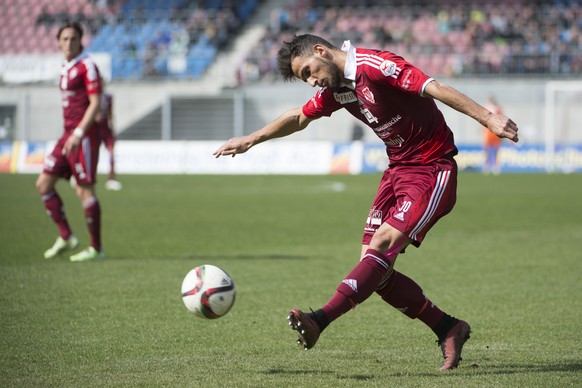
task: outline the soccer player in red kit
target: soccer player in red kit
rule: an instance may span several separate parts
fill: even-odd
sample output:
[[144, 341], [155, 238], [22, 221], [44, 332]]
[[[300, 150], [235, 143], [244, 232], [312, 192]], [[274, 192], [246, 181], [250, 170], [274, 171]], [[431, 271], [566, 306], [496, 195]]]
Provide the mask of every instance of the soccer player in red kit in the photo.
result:
[[239, 154], [264, 141], [289, 135], [305, 128], [312, 121], [344, 108], [372, 129], [385, 144], [390, 166], [383, 174], [364, 229], [360, 261], [338, 286], [330, 301], [320, 309], [307, 313], [292, 308], [288, 316], [289, 325], [299, 333], [298, 343], [306, 349], [313, 347], [324, 329], [333, 321], [365, 300], [375, 292], [386, 302], [412, 319], [418, 319], [428, 326], [436, 335], [444, 356], [441, 371], [456, 368], [460, 362], [462, 347], [472, 331], [467, 323], [447, 314], [425, 296], [421, 287], [411, 279], [394, 269], [396, 258], [410, 244], [419, 247], [428, 230], [442, 217], [451, 211], [456, 201], [457, 167], [454, 157], [457, 153], [452, 133], [435, 103], [435, 99], [473, 118], [498, 136], [518, 141], [516, 123], [501, 114], [493, 114], [460, 92], [433, 79], [400, 57], [388, 51], [355, 48], [347, 40], [340, 49], [318, 36], [307, 34], [296, 36], [280, 48], [277, 58], [279, 71], [287, 82], [297, 78], [320, 90], [304, 106], [292, 109], [254, 133], [231, 139], [214, 152], [215, 157]]
[[36, 185], [49, 215], [56, 224], [60, 234], [53, 246], [44, 253], [45, 258], [50, 259], [65, 251], [77, 248], [78, 240], [72, 232], [66, 217], [62, 200], [55, 187], [59, 178], [70, 179], [72, 175], [76, 181], [76, 193], [82, 204], [90, 236], [90, 247], [70, 257], [70, 261], [84, 261], [104, 257], [101, 241], [101, 210], [95, 191], [97, 165], [99, 154], [100, 139], [94, 120], [99, 110], [101, 95], [101, 84], [98, 70], [91, 58], [82, 53], [83, 49], [82, 42], [83, 30], [79, 23], [66, 23], [58, 30], [57, 39], [65, 59], [61, 72], [60, 81], [64, 122], [64, 132], [51, 153], [46, 157], [43, 170], [37, 180]]

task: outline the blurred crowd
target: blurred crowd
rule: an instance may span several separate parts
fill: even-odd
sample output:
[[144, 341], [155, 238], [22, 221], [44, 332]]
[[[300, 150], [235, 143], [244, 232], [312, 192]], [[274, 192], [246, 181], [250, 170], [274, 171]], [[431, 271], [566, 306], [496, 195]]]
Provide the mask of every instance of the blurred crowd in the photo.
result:
[[547, 1], [523, 0], [458, 1], [450, 0], [390, 1], [358, 0], [337, 1], [331, 0], [295, 0], [273, 11], [266, 32], [261, 40], [239, 67], [239, 82], [244, 83], [277, 79], [275, 56], [281, 42], [296, 33], [310, 33], [320, 35], [339, 47], [344, 40], [351, 40], [356, 46], [391, 50], [431, 75], [454, 76], [497, 74], [569, 75], [582, 73], [582, 0]]
[[117, 0], [90, 0], [89, 3], [94, 7], [88, 8], [84, 7], [81, 3], [70, 5], [66, 3], [56, 5], [54, 4], [43, 4], [40, 14], [36, 18], [35, 24], [37, 28], [42, 27], [49, 29], [54, 26], [59, 26], [69, 21], [74, 22], [78, 22], [87, 28], [89, 33], [93, 35], [104, 25], [110, 23], [117, 23], [121, 1]]
[[[90, 0], [97, 8], [98, 12], [85, 12], [82, 5], [64, 5], [59, 9], [53, 6], [44, 5], [41, 12], [36, 19], [36, 26], [48, 28], [55, 26], [59, 26], [68, 21], [74, 21], [79, 22], [86, 27], [91, 35], [95, 35], [103, 26], [110, 25], [115, 26], [125, 24], [137, 27], [153, 21], [164, 21], [182, 26], [187, 36], [183, 34], [174, 38], [178, 41], [178, 45], [183, 45], [183, 42], [196, 42], [201, 38], [218, 49], [223, 48], [228, 42], [229, 37], [239, 29], [241, 22], [235, 1], [220, 1], [220, 7], [208, 7], [205, 1], [189, 0], [182, 1], [175, 5], [168, 5], [169, 12], [160, 10], [158, 16], [142, 5], [139, 5], [129, 11], [121, 12], [121, 6], [126, 2], [122, 0]], [[173, 39], [168, 31], [160, 31], [152, 37], [150, 47], [155, 50], [166, 51]], [[129, 40], [124, 43], [127, 53], [131, 55], [137, 45]]]

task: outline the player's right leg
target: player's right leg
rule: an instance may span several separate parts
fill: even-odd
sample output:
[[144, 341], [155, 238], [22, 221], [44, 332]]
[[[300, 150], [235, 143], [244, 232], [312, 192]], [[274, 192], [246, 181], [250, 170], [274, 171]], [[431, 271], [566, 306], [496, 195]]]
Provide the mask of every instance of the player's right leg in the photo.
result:
[[48, 214], [58, 227], [59, 231], [59, 235], [52, 247], [44, 252], [44, 257], [48, 259], [52, 258], [65, 251], [76, 248], [78, 244], [77, 238], [73, 235], [65, 215], [63, 202], [59, 195], [55, 189], [55, 184], [60, 177], [43, 172], [39, 176], [36, 183], [37, 189], [42, 199]]
[[370, 245], [359, 262], [338, 286], [334, 295], [321, 309], [311, 313], [304, 313], [300, 310], [296, 309], [291, 310], [288, 316], [288, 321], [291, 328], [299, 333], [298, 343], [306, 349], [313, 347], [317, 341], [321, 332], [332, 322], [364, 301], [375, 292], [383, 278], [392, 268], [397, 255], [410, 241], [405, 235], [385, 223], [379, 229]]
[[[387, 224], [381, 225], [381, 212], [376, 212], [373, 205], [366, 227], [370, 239], [375, 238], [374, 243], [366, 251], [359, 262], [337, 287], [335, 293], [325, 306], [313, 313], [304, 313], [297, 309], [291, 310], [287, 317], [290, 327], [299, 333], [298, 343], [308, 349], [314, 346], [321, 332], [325, 329], [327, 325], [365, 300], [376, 290], [381, 280], [390, 270], [398, 253], [407, 245], [409, 239], [400, 232]], [[382, 177], [374, 205], [380, 200], [388, 206], [396, 201], [392, 188], [390, 171], [386, 171]]]

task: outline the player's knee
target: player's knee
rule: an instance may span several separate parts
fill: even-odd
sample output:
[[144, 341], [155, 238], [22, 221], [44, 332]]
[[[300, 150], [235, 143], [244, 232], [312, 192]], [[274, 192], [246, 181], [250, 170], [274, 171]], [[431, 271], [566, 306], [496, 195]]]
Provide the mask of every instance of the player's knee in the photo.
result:
[[90, 200], [90, 199], [95, 197], [94, 188], [94, 186], [90, 185], [79, 185], [78, 183], [76, 190], [77, 197], [83, 202]]
[[388, 224], [384, 222], [374, 234], [370, 243], [369, 247], [375, 249], [388, 255], [396, 257], [396, 255], [410, 243], [410, 239], [404, 234]]
[[42, 173], [37, 179], [35, 185], [35, 186], [37, 190], [40, 195], [44, 195], [48, 193], [54, 189], [53, 185], [51, 185], [51, 183]]

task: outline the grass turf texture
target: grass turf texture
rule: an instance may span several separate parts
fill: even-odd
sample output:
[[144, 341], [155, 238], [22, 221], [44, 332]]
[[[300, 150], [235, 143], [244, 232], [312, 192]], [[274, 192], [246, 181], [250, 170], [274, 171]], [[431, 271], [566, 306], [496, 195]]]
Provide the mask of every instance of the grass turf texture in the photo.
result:
[[[284, 318], [291, 307], [321, 307], [357, 261], [363, 224], [380, 176], [346, 176], [122, 176], [123, 192], [106, 192], [98, 185], [103, 212], [103, 237], [108, 257], [106, 261], [70, 264], [68, 256], [44, 260], [41, 253], [52, 244], [57, 232], [35, 191], [33, 175], [0, 175], [0, 386], [143, 386], [266, 387], [289, 386], [321, 387], [454, 386], [574, 386], [582, 384], [582, 287], [580, 282], [582, 226], [582, 175], [490, 175], [460, 174], [457, 207], [430, 232], [421, 249], [411, 248], [397, 260], [397, 268], [419, 282], [429, 297], [443, 309], [472, 323], [473, 332], [459, 369], [444, 374], [438, 371], [442, 356], [429, 329], [383, 304], [376, 295], [329, 327], [313, 350], [302, 351]], [[234, 278], [238, 292], [236, 304], [227, 316], [211, 322], [196, 318], [185, 309], [179, 296], [182, 279], [193, 266], [206, 263], [221, 266]], [[89, 243], [80, 206], [68, 184], [58, 184], [71, 223], [84, 248]]]

